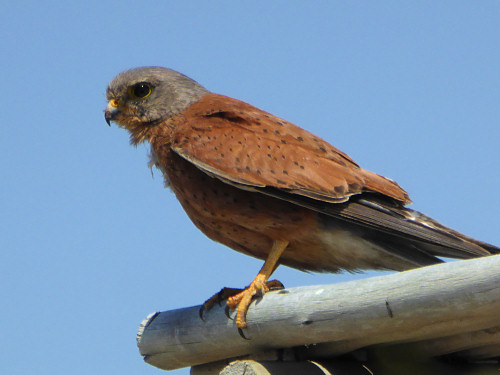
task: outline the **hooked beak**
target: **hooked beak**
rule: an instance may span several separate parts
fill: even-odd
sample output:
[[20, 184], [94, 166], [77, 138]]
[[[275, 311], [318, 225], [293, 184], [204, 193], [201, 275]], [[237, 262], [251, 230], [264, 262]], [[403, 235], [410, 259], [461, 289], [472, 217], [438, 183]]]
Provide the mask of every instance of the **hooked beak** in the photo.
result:
[[105, 112], [105, 120], [107, 123], [109, 127], [112, 120], [113, 121], [120, 112], [119, 108], [118, 103], [115, 99], [111, 99], [108, 103], [108, 104], [104, 112]]

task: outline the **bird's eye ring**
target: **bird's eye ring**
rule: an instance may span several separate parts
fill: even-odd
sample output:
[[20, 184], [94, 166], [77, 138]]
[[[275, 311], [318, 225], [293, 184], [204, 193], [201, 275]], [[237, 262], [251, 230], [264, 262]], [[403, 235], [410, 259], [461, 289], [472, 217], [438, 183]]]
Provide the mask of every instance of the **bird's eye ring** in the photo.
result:
[[132, 99], [143, 99], [151, 95], [152, 91], [152, 87], [149, 83], [145, 82], [140, 82], [135, 84], [129, 88], [129, 94]]

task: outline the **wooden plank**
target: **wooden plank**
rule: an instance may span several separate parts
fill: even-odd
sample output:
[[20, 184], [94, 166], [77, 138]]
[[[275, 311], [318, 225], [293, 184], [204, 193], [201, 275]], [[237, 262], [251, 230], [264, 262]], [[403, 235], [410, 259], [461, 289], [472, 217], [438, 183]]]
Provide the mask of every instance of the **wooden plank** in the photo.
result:
[[244, 331], [248, 341], [240, 337], [234, 323], [225, 316], [223, 307], [216, 307], [205, 315], [205, 322], [198, 315], [199, 306], [169, 311], [156, 314], [145, 321], [138, 335], [139, 350], [148, 364], [164, 369], [175, 369], [269, 350], [305, 345], [309, 346], [310, 353], [317, 356], [342, 354], [368, 345], [433, 339], [496, 327], [500, 322], [500, 255], [492, 257], [442, 264], [390, 275], [337, 284], [294, 288], [269, 293], [261, 300], [253, 303], [247, 315], [248, 329]]
[[243, 375], [241, 374], [250, 375], [325, 375], [325, 372], [313, 363], [307, 361], [297, 362], [259, 362], [251, 360], [238, 360], [240, 361], [235, 361], [230, 364], [220, 372], [220, 375]]
[[478, 331], [468, 332], [457, 335], [449, 336], [436, 339], [422, 341], [411, 345], [411, 348], [416, 351], [421, 355], [428, 356], [439, 356], [463, 351], [476, 348], [483, 347], [500, 343], [500, 326]]
[[500, 343], [489, 345], [469, 349], [461, 353], [463, 357], [471, 359], [481, 359], [496, 358], [500, 357]]
[[323, 361], [319, 362], [311, 361], [257, 361], [249, 359], [236, 360], [223, 367], [217, 366], [212, 366], [211, 364], [195, 366], [191, 370], [191, 375], [329, 375], [333, 374], [338, 375], [369, 375], [373, 373], [365, 366], [355, 361]]

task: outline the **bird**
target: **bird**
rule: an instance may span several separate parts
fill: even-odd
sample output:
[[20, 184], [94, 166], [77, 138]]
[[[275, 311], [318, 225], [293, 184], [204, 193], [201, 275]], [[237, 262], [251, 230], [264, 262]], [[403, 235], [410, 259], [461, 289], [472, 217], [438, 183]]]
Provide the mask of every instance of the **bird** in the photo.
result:
[[[264, 264], [251, 283], [241, 290], [224, 288], [227, 308], [236, 311], [235, 323], [239, 330], [247, 328], [247, 313], [252, 301], [272, 289], [283, 287], [278, 280], [268, 280], [279, 264], [309, 272], [329, 272], [373, 270], [402, 271], [443, 262], [443, 258], [467, 259], [500, 253], [500, 248], [462, 234], [407, 206], [411, 203], [408, 193], [394, 181], [362, 168], [346, 154], [321, 138], [298, 126], [242, 101], [211, 92], [194, 80], [176, 71], [162, 67], [149, 66], [130, 69], [119, 74], [110, 82], [106, 90], [105, 119], [109, 126], [112, 121], [130, 133], [130, 143], [136, 146], [142, 143], [150, 144], [150, 167], [155, 166], [163, 174], [165, 186], [171, 189], [194, 225], [209, 238], [241, 253], [263, 260]], [[221, 295], [216, 294], [202, 305], [208, 310]]]

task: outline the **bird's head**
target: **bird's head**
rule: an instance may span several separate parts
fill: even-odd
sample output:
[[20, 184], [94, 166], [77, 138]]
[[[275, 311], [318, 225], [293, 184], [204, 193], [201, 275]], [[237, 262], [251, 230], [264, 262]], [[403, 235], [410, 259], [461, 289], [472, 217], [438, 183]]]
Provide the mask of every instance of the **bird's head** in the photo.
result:
[[148, 129], [181, 112], [209, 91], [195, 81], [180, 73], [166, 68], [158, 67], [142, 67], [125, 71], [116, 76], [109, 84], [106, 91], [106, 97], [108, 104], [105, 110], [105, 119], [108, 124], [112, 121], [125, 128], [131, 133], [131, 143], [136, 144], [146, 140]]

